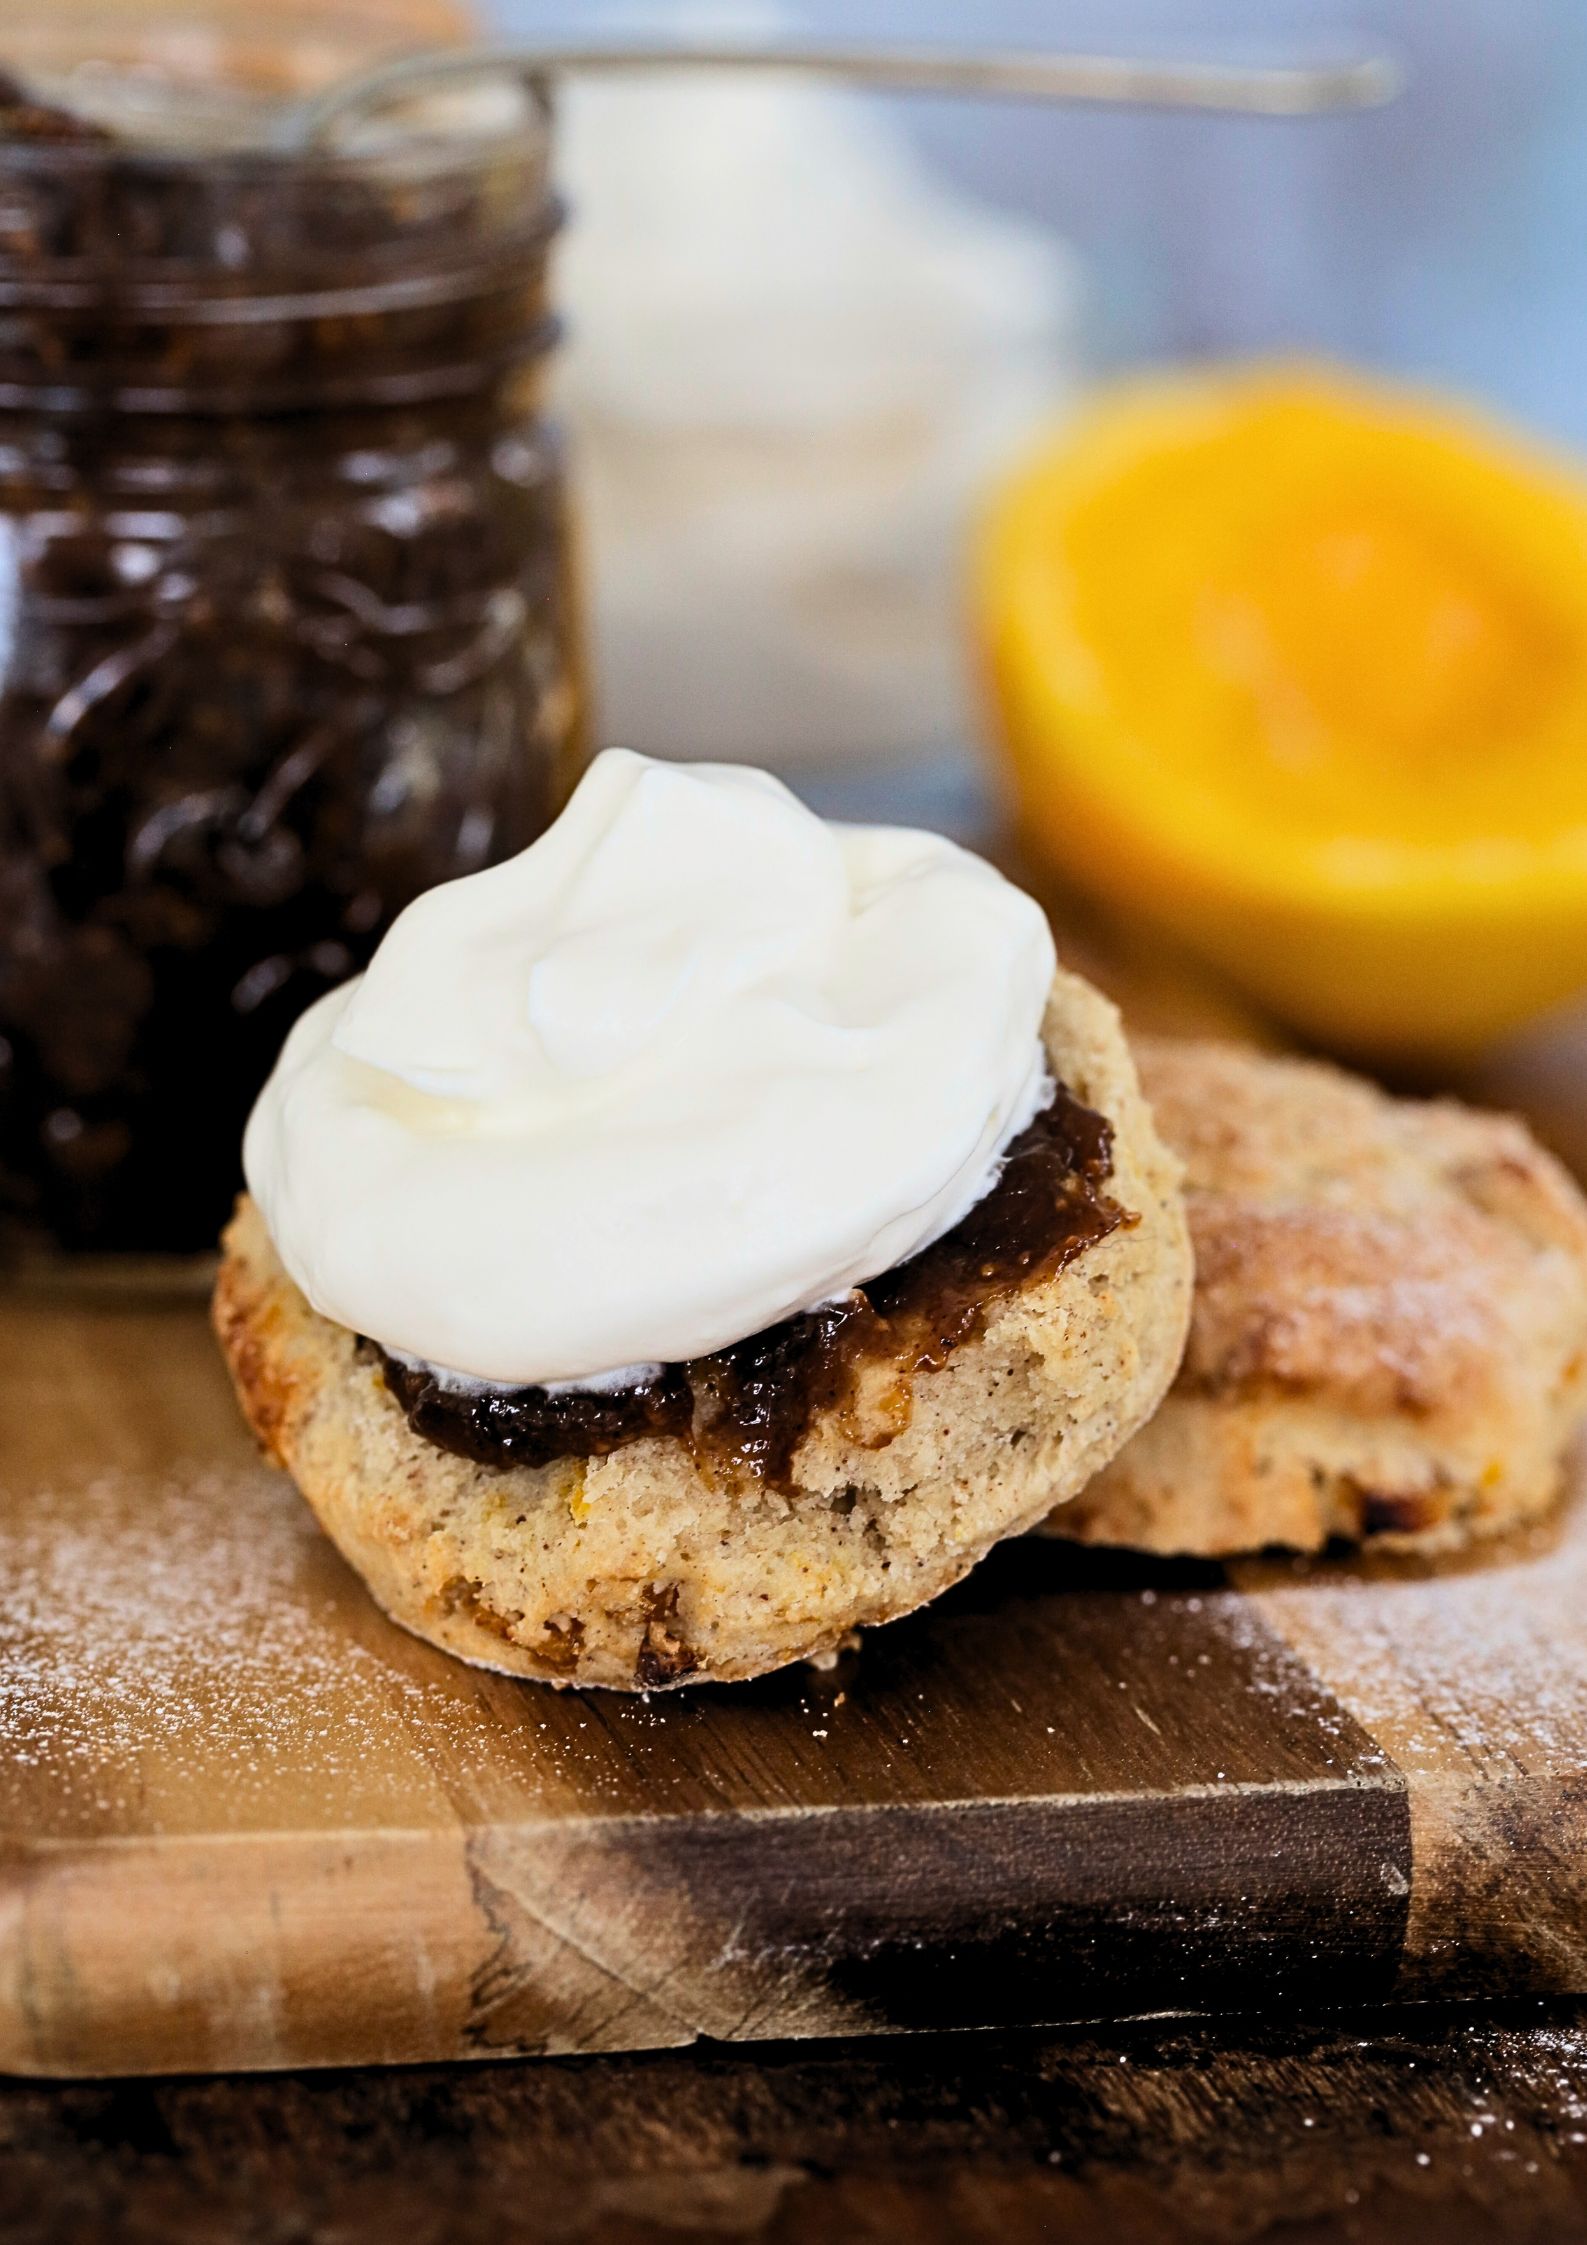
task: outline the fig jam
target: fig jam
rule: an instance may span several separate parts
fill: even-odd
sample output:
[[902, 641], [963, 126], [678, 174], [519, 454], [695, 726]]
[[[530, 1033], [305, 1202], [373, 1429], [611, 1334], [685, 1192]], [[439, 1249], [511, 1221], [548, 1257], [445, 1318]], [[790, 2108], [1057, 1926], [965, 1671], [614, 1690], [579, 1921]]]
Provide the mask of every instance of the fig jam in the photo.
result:
[[827, 1413], [851, 1414], [864, 1388], [865, 1425], [851, 1428], [853, 1438], [878, 1447], [908, 1423], [915, 1376], [936, 1369], [983, 1328], [989, 1309], [1023, 1287], [1041, 1284], [1134, 1218], [1104, 1190], [1112, 1168], [1112, 1127], [1060, 1085], [1051, 1104], [1011, 1143], [995, 1187], [943, 1238], [841, 1300], [782, 1322], [712, 1355], [664, 1367], [656, 1381], [607, 1393], [465, 1389], [377, 1349], [388, 1386], [416, 1432], [438, 1446], [486, 1467], [541, 1466], [559, 1459], [601, 1456], [650, 1436], [675, 1436], [688, 1442], [704, 1471], [724, 1479], [748, 1478], [790, 1488], [795, 1455], [818, 1418]]
[[385, 129], [364, 152], [280, 155], [263, 146], [190, 148], [92, 123], [0, 81], [0, 1246], [183, 1252], [211, 1247], [238, 1183], [240, 1129], [288, 1026], [307, 1003], [362, 965], [397, 911], [423, 888], [514, 853], [558, 808], [579, 753], [579, 698], [560, 448], [539, 407], [551, 334], [544, 269], [556, 214], [547, 181], [547, 115], [532, 93], [487, 131]]

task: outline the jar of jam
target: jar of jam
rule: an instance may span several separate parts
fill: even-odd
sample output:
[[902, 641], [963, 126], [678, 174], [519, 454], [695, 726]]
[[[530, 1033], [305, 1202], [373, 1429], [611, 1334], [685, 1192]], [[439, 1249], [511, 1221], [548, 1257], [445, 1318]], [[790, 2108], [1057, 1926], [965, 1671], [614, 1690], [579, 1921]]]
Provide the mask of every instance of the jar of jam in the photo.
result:
[[521, 849], [554, 814], [580, 753], [580, 706], [561, 456], [540, 405], [551, 338], [545, 263], [555, 224], [544, 97], [514, 80], [357, 120], [329, 147], [280, 153], [272, 101], [77, 68], [0, 81], [0, 1244], [167, 1254], [209, 1247], [238, 1184], [240, 1129], [289, 1024], [308, 1002], [355, 970], [417, 891]]

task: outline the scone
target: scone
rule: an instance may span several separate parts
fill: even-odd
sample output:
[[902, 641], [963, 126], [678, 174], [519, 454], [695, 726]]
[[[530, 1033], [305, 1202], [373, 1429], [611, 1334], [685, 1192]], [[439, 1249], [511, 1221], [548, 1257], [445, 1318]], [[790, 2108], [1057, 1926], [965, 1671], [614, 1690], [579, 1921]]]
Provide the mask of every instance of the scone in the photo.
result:
[[[639, 1689], [748, 1677], [836, 1646], [852, 1629], [900, 1616], [947, 1589], [999, 1538], [1027, 1528], [1088, 1481], [1157, 1406], [1179, 1360], [1188, 1313], [1191, 1269], [1176, 1165], [1159, 1143], [1113, 1008], [1078, 977], [1058, 975], [1043, 1028], [1054, 1076], [1112, 1127], [1107, 1174], [1093, 1181], [1109, 1227], [1048, 1273], [982, 1284], [982, 1300], [906, 1363], [869, 1356], [850, 1392], [817, 1397], [785, 1473], [746, 1470], [683, 1433], [641, 1435], [602, 1455], [490, 1467], [441, 1448], [410, 1424], [378, 1352], [313, 1310], [283, 1270], [254, 1206], [244, 1199], [226, 1237], [214, 1322], [245, 1411], [265, 1452], [289, 1471], [331, 1536], [394, 1620], [449, 1651], [484, 1666], [556, 1683]], [[996, 1220], [986, 1203], [964, 1225]]]
[[1178, 1379], [1158, 1414], [1080, 1496], [1047, 1524], [1053, 1535], [1168, 1554], [1226, 1555], [1271, 1545], [1312, 1552], [1337, 1537], [1402, 1550], [1443, 1551], [1537, 1515], [1559, 1491], [1564, 1450], [1583, 1412], [1587, 1341], [1587, 1205], [1571, 1180], [1517, 1121], [1448, 1104], [1401, 1101], [1331, 1067], [1208, 1044], [1142, 1040], [1137, 1047], [1143, 1083], [1166, 1141], [1183, 1157], [1197, 1277], [1190, 1338]]
[[428, 891], [398, 917], [366, 970], [299, 1018], [250, 1117], [243, 1152], [249, 1195], [230, 1230], [214, 1308], [221, 1341], [250, 1422], [392, 1617], [462, 1658], [550, 1682], [641, 1690], [758, 1675], [920, 1605], [1088, 1480], [1152, 1412], [1174, 1374], [1189, 1313], [1190, 1261], [1177, 1167], [1157, 1141], [1113, 1007], [1058, 963], [1040, 907], [987, 864], [938, 835], [823, 822], [772, 776], [742, 767], [668, 764], [612, 749], [595, 759], [553, 827], [517, 858]]

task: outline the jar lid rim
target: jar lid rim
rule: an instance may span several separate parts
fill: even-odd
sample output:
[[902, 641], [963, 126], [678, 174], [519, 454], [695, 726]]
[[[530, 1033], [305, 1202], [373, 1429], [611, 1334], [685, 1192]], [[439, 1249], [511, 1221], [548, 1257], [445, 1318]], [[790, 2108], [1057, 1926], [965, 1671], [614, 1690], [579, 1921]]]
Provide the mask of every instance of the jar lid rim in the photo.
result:
[[506, 66], [469, 82], [461, 92], [444, 84], [371, 114], [351, 113], [346, 128], [300, 144], [284, 128], [309, 99], [302, 87], [259, 87], [86, 58], [68, 67], [17, 69], [9, 52], [0, 53], [0, 167], [71, 173], [111, 163], [136, 169], [248, 171], [273, 176], [289, 173], [405, 176], [472, 169], [515, 147], [543, 149], [550, 126], [550, 99], [546, 86]]

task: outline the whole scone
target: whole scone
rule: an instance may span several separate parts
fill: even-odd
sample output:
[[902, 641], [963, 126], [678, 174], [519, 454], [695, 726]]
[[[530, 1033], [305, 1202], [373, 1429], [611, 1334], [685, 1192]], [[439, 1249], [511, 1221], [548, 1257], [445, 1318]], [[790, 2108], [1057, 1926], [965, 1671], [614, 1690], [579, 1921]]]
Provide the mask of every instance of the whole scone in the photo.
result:
[[1337, 1537], [1405, 1550], [1442, 1551], [1539, 1514], [1560, 1490], [1563, 1454], [1587, 1401], [1587, 1205], [1571, 1179], [1517, 1121], [1455, 1105], [1398, 1100], [1335, 1068], [1212, 1044], [1141, 1040], [1135, 1048], [1162, 1135], [1183, 1158], [1197, 1278], [1189, 1345], [1173, 1390], [1153, 1420], [1047, 1529], [1068, 1538], [1166, 1553], [1225, 1555], [1271, 1545], [1312, 1552]]
[[1079, 977], [1059, 973], [1042, 1028], [1055, 1075], [1114, 1129], [1109, 1192], [1129, 1218], [1056, 1273], [989, 1301], [983, 1321], [873, 1426], [838, 1408], [817, 1413], [784, 1486], [703, 1470], [687, 1440], [648, 1436], [602, 1457], [500, 1467], [476, 1465], [416, 1434], [387, 1384], [377, 1353], [314, 1311], [282, 1268], [255, 1207], [245, 1198], [229, 1230], [214, 1305], [215, 1324], [245, 1412], [266, 1454], [289, 1471], [328, 1532], [392, 1618], [445, 1650], [486, 1667], [552, 1682], [639, 1690], [747, 1677], [835, 1648], [852, 1629], [903, 1615], [955, 1583], [999, 1538], [1025, 1530], [1086, 1484], [1156, 1408], [1180, 1358], [1189, 1310], [1191, 1264], [1176, 1163], [1159, 1142], [1113, 1007]]

